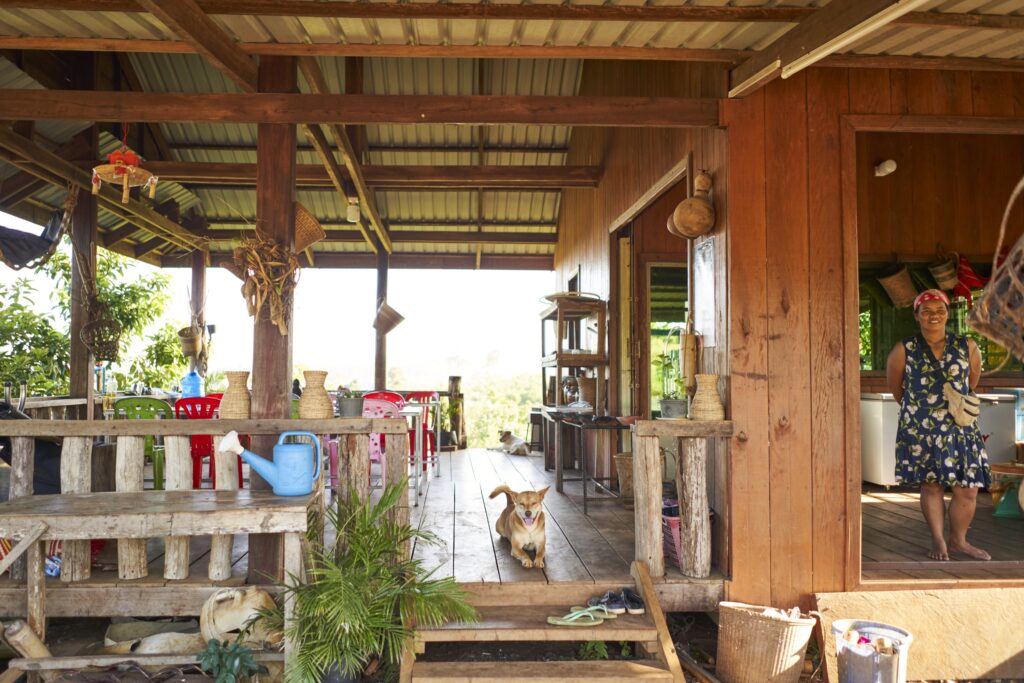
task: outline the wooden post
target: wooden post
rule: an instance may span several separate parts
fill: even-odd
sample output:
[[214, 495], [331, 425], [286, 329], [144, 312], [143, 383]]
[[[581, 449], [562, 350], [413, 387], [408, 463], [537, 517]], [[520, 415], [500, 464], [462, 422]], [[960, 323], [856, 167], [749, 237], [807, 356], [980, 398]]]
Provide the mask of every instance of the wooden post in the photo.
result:
[[28, 624], [41, 641], [45, 641], [46, 622], [45, 611], [45, 555], [46, 541], [37, 541], [28, 549], [27, 566], [27, 618]]
[[[296, 128], [290, 124], [259, 124], [257, 131], [257, 209], [263, 234], [284, 243], [290, 250], [294, 244], [294, 213], [296, 146]], [[254, 321], [251, 418], [289, 418], [291, 410], [292, 320], [288, 320], [289, 334], [283, 336], [269, 318]], [[280, 535], [250, 534], [248, 575], [250, 583], [263, 583], [269, 577], [280, 577], [283, 573]], [[297, 93], [297, 72], [295, 58], [263, 56], [260, 60], [258, 78], [259, 92]], [[253, 436], [252, 450], [267, 458], [273, 458], [274, 436]], [[253, 490], [267, 490], [271, 488], [256, 472], [250, 474], [250, 485]]]
[[[285, 578], [289, 585], [295, 583], [291, 576], [300, 577], [302, 570], [302, 534], [290, 532], [284, 534], [284, 572]], [[284, 648], [286, 671], [290, 659], [294, 654], [295, 642], [287, 635], [294, 619], [295, 603], [295, 594], [291, 590], [284, 593], [284, 627], [285, 635]]]
[[[222, 581], [231, 579], [232, 565], [233, 535], [229, 534], [212, 535], [208, 571], [209, 580]], [[221, 451], [219, 447], [221, 439], [217, 438], [215, 445], [215, 451], [213, 456], [216, 460], [216, 478], [215, 485], [217, 490], [232, 491], [238, 490], [238, 457], [236, 453]]]
[[[92, 437], [65, 437], [63, 445], [61, 459], [61, 493], [87, 493], [91, 491], [91, 482], [92, 468], [91, 464], [92, 444]], [[62, 548], [61, 581], [66, 582], [80, 581], [89, 578], [91, 571], [91, 553], [89, 540], [63, 541]]]
[[452, 430], [456, 431], [458, 438], [458, 448], [465, 449], [468, 443], [468, 438], [466, 434], [464, 407], [464, 399], [461, 390], [461, 376], [449, 376], [449, 404], [451, 407], [451, 426]]
[[[387, 388], [386, 332], [376, 328], [375, 367], [374, 383], [376, 389], [382, 390]], [[377, 308], [387, 299], [389, 261], [389, 253], [380, 245], [377, 255]]]
[[[190, 305], [192, 317], [198, 320], [201, 334], [205, 337], [205, 318], [204, 311], [206, 288], [206, 252], [199, 250], [192, 252], [191, 283], [191, 298]], [[190, 368], [196, 371], [196, 359], [192, 357], [190, 363]]]
[[[407, 431], [400, 434], [388, 434], [385, 445], [383, 487], [398, 483], [408, 490], [409, 455], [409, 441]], [[409, 523], [409, 506], [408, 495], [401, 495], [392, 513], [393, 520], [399, 523]], [[408, 558], [410, 550], [407, 542], [404, 547], [404, 556]]]
[[[4, 630], [4, 635], [8, 643], [23, 657], [34, 659], [49, 658], [53, 656], [51, 652], [44, 643], [41, 637], [25, 621], [17, 620], [10, 623]], [[60, 672], [54, 671], [49, 671], [35, 674], [44, 681], [52, 681], [60, 678]], [[33, 674], [29, 674], [29, 680], [32, 680]]]
[[342, 501], [347, 501], [353, 491], [363, 500], [368, 499], [369, 489], [369, 436], [365, 434], [347, 434], [339, 436], [339, 464], [337, 497]]
[[[144, 436], [120, 436], [117, 440], [116, 473], [116, 492], [137, 492], [143, 490], [145, 450]], [[140, 538], [119, 538], [118, 543], [118, 577], [126, 580], [142, 578], [148, 575], [146, 539]]]
[[697, 578], [705, 578], [710, 575], [711, 565], [711, 538], [706, 476], [707, 466], [707, 440], [703, 438], [679, 438], [680, 465], [683, 489], [680, 493], [680, 507], [681, 569], [686, 576]]
[[[29, 437], [11, 437], [11, 444], [12, 451], [11, 458], [11, 474], [9, 488], [9, 501], [33, 495], [35, 440]], [[11, 570], [11, 577], [16, 580], [24, 580], [26, 575], [25, 558], [18, 558]]]
[[635, 534], [636, 560], [647, 562], [652, 577], [664, 576], [664, 559], [661, 523], [662, 499], [662, 465], [658, 436], [636, 436], [636, 452], [633, 459]]
[[[164, 442], [165, 474], [165, 491], [192, 490], [192, 466], [190, 438], [185, 436], [167, 436]], [[164, 578], [174, 580], [187, 579], [189, 575], [190, 555], [190, 536], [177, 536], [165, 538]]]
[[[86, 398], [86, 407], [69, 410], [79, 419], [91, 419], [93, 403], [93, 376], [94, 360], [91, 353], [81, 340], [81, 331], [87, 321], [86, 307], [87, 297], [83, 275], [79, 267], [78, 259], [72, 254], [71, 264], [70, 359], [70, 398]], [[70, 238], [76, 250], [83, 255], [85, 263], [95, 278], [96, 268], [97, 212], [96, 198], [87, 192], [80, 191], [73, 215]], [[96, 158], [97, 152], [95, 128], [88, 132], [89, 148], [93, 152], [86, 158]]]

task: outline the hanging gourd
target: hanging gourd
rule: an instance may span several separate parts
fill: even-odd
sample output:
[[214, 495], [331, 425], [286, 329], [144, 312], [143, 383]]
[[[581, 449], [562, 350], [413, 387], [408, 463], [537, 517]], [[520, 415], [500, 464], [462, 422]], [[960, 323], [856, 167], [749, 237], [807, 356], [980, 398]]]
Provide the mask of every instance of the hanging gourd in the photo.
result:
[[715, 221], [715, 212], [714, 207], [709, 198], [709, 193], [712, 187], [712, 178], [706, 171], [702, 171], [694, 180], [694, 195], [685, 199], [679, 203], [668, 220], [668, 230], [673, 234], [679, 237], [692, 239], [707, 234], [713, 229]]
[[149, 198], [154, 199], [158, 178], [139, 165], [144, 160], [127, 146], [127, 138], [128, 124], [122, 124], [123, 135], [121, 148], [107, 155], [108, 164], [102, 164], [93, 168], [92, 183], [92, 194], [97, 194], [103, 181], [114, 184], [119, 184], [123, 188], [121, 203], [128, 204], [130, 188], [143, 186], [149, 189]]

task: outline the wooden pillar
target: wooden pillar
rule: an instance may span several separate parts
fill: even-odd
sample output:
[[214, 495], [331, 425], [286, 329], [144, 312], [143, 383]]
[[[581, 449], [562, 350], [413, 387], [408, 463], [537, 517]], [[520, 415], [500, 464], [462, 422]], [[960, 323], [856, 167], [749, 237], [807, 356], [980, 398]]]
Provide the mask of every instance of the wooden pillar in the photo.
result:
[[[262, 232], [292, 248], [294, 244], [294, 219], [296, 140], [296, 127], [291, 124], [259, 124], [257, 131], [257, 211]], [[291, 407], [292, 322], [288, 320], [289, 334], [281, 335], [277, 327], [268, 318], [254, 321], [254, 344], [252, 368], [251, 418], [289, 418]], [[268, 576], [281, 577], [284, 569], [280, 535], [249, 534], [249, 583], [266, 583]], [[261, 57], [259, 67], [258, 86], [259, 92], [297, 93], [296, 59], [292, 57]], [[271, 459], [276, 436], [253, 436], [251, 450]], [[266, 490], [271, 488], [256, 472], [250, 474], [251, 489]]]
[[[70, 397], [87, 399], [86, 407], [68, 411], [79, 419], [91, 419], [92, 413], [94, 357], [81, 340], [81, 331], [87, 321], [86, 305], [87, 301], [84, 279], [77, 259], [73, 255], [71, 261], [70, 360]], [[70, 238], [76, 252], [81, 253], [91, 274], [96, 274], [97, 208], [96, 198], [86, 191], [81, 191], [73, 214]], [[91, 152], [86, 154], [86, 158], [97, 158], [97, 132], [95, 126], [85, 133]]]
[[[192, 252], [191, 283], [191, 299], [190, 304], [192, 319], [198, 319], [201, 335], [204, 335], [205, 323], [204, 311], [206, 288], [206, 252], [199, 250]], [[190, 369], [195, 370], [197, 366], [193, 356], [190, 362]]]
[[661, 524], [662, 504], [662, 479], [663, 473], [658, 436], [636, 436], [635, 441], [636, 450], [633, 459], [634, 503], [636, 560], [646, 562], [653, 577], [660, 577], [664, 575], [664, 556]]
[[[374, 385], [376, 389], [387, 389], [386, 332], [376, 328], [375, 371]], [[377, 266], [377, 308], [387, 299], [389, 260], [389, 254], [378, 241]]]
[[[457, 432], [458, 440], [457, 447], [461, 449], [467, 448], [468, 438], [466, 434], [464, 402], [464, 398], [461, 389], [461, 376], [449, 376], [449, 404], [451, 407], [451, 429]], [[559, 429], [557, 423], [555, 429]]]

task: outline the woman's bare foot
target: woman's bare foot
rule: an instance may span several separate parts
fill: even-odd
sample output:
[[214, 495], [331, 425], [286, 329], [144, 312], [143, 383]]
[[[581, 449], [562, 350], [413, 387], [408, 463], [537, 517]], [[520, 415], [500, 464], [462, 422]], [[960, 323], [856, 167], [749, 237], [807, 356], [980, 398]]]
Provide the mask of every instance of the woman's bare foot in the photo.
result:
[[948, 553], [945, 541], [940, 539], [941, 540], [933, 540], [932, 548], [928, 553], [928, 557], [933, 560], [945, 561], [950, 559]]
[[951, 541], [949, 544], [949, 551], [964, 554], [975, 560], [987, 561], [991, 560], [991, 556], [985, 551], [966, 542], [958, 543]]

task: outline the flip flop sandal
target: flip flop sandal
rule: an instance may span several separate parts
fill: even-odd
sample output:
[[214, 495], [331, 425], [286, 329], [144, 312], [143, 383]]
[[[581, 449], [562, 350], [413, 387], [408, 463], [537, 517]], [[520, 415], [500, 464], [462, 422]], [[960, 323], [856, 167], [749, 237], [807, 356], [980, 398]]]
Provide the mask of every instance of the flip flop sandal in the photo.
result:
[[591, 612], [594, 616], [605, 620], [617, 618], [618, 614], [615, 613], [608, 610], [608, 609], [604, 604], [587, 607], [581, 606], [574, 606], [569, 609], [574, 612], [582, 610]]
[[555, 616], [547, 616], [547, 623], [560, 626], [577, 626], [581, 627], [594, 626], [603, 623], [604, 619], [595, 614], [593, 608], [572, 609], [567, 615], [561, 617]]

